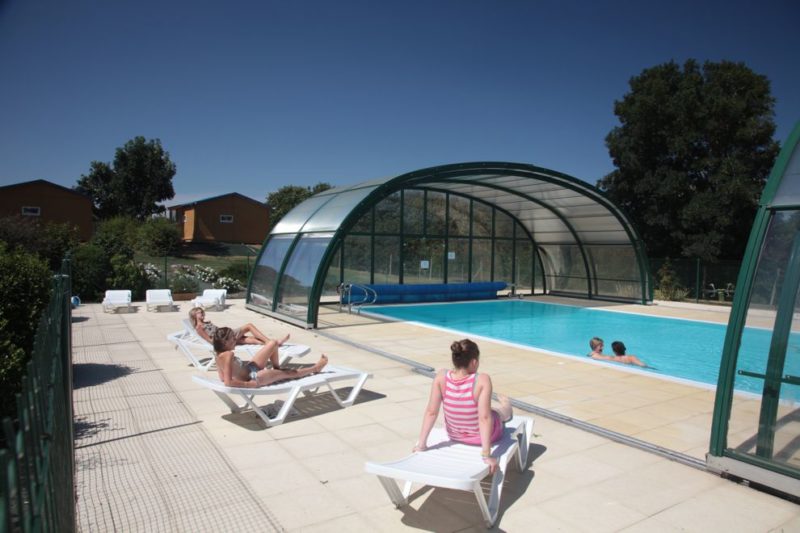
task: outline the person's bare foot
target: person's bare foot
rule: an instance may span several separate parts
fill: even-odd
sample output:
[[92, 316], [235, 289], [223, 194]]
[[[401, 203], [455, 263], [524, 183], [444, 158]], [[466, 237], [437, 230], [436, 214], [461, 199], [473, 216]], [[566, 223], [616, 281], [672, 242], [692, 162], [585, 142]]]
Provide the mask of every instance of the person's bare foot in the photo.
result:
[[509, 398], [503, 394], [497, 393], [497, 399], [500, 406], [499, 412], [501, 413], [503, 419], [502, 422], [508, 422], [513, 416], [513, 408]]
[[328, 357], [324, 354], [322, 354], [320, 358], [316, 364], [312, 367], [314, 372], [319, 372], [327, 365], [328, 361]]
[[290, 334], [286, 334], [285, 337], [278, 341], [277, 343], [279, 347], [283, 345], [290, 337]]

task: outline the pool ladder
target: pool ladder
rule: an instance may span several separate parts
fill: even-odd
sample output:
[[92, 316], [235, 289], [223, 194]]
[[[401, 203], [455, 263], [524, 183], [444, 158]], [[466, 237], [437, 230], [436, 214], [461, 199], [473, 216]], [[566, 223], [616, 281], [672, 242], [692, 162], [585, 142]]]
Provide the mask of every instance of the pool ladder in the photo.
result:
[[[342, 283], [336, 288], [339, 295], [339, 311], [342, 311], [343, 306], [347, 306], [348, 313], [352, 314], [353, 308], [356, 309], [357, 314], [360, 314], [361, 307], [367, 305], [375, 304], [378, 297], [377, 292], [373, 289], [364, 285], [352, 284], [346, 284]], [[363, 291], [364, 295], [363, 299], [358, 302], [352, 302], [353, 289]]]

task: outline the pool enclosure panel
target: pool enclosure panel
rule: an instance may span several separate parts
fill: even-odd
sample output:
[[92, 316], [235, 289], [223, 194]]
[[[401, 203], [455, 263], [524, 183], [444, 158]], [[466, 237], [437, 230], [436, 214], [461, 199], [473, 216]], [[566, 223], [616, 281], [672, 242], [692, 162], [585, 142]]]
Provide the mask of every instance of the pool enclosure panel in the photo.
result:
[[[713, 470], [749, 480], [800, 497], [800, 354], [800, 201], [800, 125], [798, 123], [778, 157], [762, 196], [740, 273], [723, 351], [715, 405], [708, 465]], [[761, 393], [755, 396], [738, 393], [737, 385], [741, 379], [758, 379], [762, 384]], [[756, 361], [739, 359], [742, 344], [755, 345], [760, 356]]]
[[467, 163], [425, 169], [385, 180], [377, 180], [325, 191], [301, 203], [279, 221], [265, 242], [250, 281], [247, 298], [249, 308], [307, 327], [315, 327], [320, 301], [335, 298], [337, 284], [394, 284], [411, 285], [492, 282], [504, 282], [520, 294], [546, 293], [647, 303], [652, 297], [651, 280], [641, 240], [623, 213], [596, 188], [564, 174], [534, 166], [508, 163]]

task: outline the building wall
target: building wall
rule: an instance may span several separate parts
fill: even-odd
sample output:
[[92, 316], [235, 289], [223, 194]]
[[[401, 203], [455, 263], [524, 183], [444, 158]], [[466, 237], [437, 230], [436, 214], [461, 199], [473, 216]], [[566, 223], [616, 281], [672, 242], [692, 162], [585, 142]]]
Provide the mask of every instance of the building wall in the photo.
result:
[[30, 217], [44, 222], [65, 223], [77, 226], [80, 239], [85, 241], [91, 238], [93, 230], [92, 209], [91, 200], [87, 197], [71, 192], [60, 187], [46, 182], [39, 181], [6, 188], [0, 196], [0, 216], [21, 215], [23, 207], [39, 207], [39, 216]]
[[[225, 242], [241, 242], [251, 244], [261, 244], [267, 236], [268, 226], [268, 209], [265, 205], [261, 205], [236, 196], [228, 196], [195, 204], [193, 225], [194, 229], [192, 240], [198, 242], [220, 241]], [[227, 223], [221, 221], [221, 216], [233, 216], [232, 222]]]

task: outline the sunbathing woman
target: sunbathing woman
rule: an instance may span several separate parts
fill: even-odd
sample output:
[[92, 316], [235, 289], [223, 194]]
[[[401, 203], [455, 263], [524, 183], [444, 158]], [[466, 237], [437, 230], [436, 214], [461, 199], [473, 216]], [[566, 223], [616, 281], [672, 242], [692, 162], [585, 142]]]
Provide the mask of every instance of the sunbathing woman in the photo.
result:
[[[189, 311], [190, 322], [199, 336], [209, 342], [213, 343], [214, 334], [218, 330], [218, 326], [209, 321], [205, 321], [205, 313], [203, 308], [199, 307], [195, 307]], [[232, 329], [236, 334], [236, 345], [250, 345], [265, 344], [271, 340], [256, 328], [252, 323], [248, 323], [238, 328]], [[278, 341], [278, 347], [288, 340], [289, 336], [288, 334], [282, 340]]]
[[427, 439], [439, 413], [439, 408], [443, 405], [445, 428], [450, 439], [462, 443], [482, 446], [481, 456], [493, 475], [497, 467], [497, 458], [491, 456], [491, 445], [502, 437], [505, 422], [512, 418], [512, 407], [508, 398], [498, 394], [500, 406], [496, 411], [491, 408], [492, 384], [490, 377], [486, 374], [478, 374], [479, 360], [479, 350], [477, 344], [467, 338], [453, 343], [451, 347], [453, 370], [440, 370], [434, 379], [424, 416], [418, 442], [413, 451], [423, 451], [427, 449]]
[[[232, 387], [255, 388], [286, 379], [297, 379], [321, 371], [328, 362], [327, 356], [323, 354], [317, 363], [311, 367], [290, 370], [278, 368], [278, 342], [270, 340], [253, 357], [251, 361], [247, 362], [241, 360], [235, 355], [234, 350], [236, 343], [236, 333], [230, 328], [220, 326], [215, 333], [213, 343], [215, 354], [215, 360], [220, 379], [226, 386]], [[267, 362], [272, 364], [272, 368], [267, 368]]]

